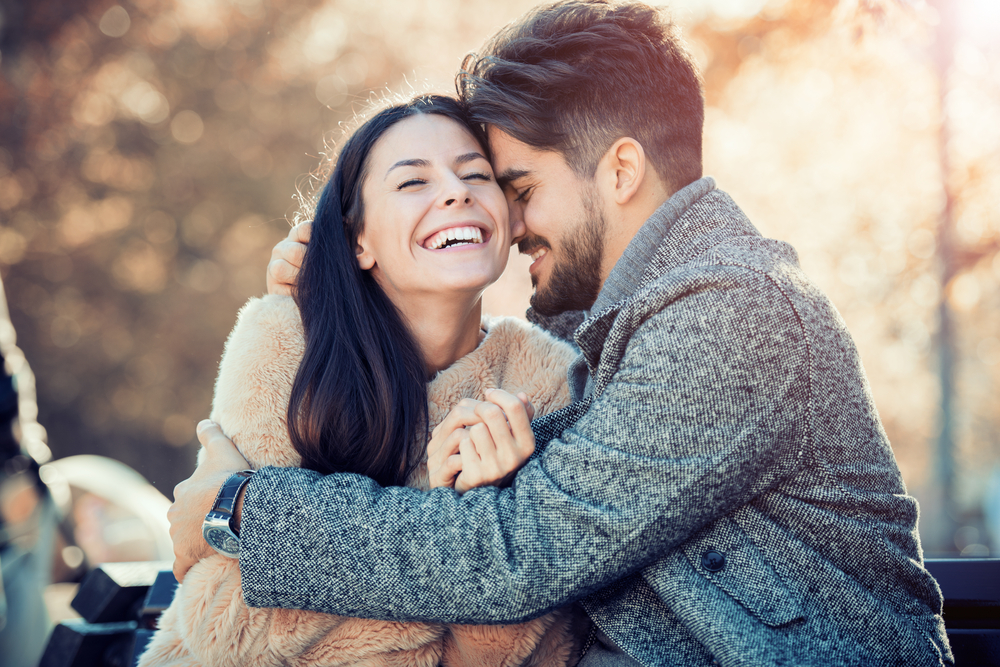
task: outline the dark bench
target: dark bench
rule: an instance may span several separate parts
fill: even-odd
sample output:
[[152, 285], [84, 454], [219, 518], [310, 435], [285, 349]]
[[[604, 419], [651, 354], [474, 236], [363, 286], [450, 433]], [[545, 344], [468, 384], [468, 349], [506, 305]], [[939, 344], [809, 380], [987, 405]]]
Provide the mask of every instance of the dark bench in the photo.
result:
[[950, 643], [956, 659], [956, 667], [1000, 667], [1000, 559], [964, 559], [929, 559], [925, 561], [926, 567], [939, 583], [944, 597], [944, 618]]
[[[152, 634], [158, 616], [170, 603], [176, 584], [171, 571], [163, 569], [163, 563], [119, 563], [100, 566], [87, 575], [73, 604], [83, 619], [61, 623], [53, 632], [39, 667], [73, 667], [77, 665], [126, 667], [134, 665]], [[926, 565], [941, 587], [944, 597], [944, 616], [949, 639], [956, 659], [956, 667], [1000, 667], [1000, 559], [928, 559]]]

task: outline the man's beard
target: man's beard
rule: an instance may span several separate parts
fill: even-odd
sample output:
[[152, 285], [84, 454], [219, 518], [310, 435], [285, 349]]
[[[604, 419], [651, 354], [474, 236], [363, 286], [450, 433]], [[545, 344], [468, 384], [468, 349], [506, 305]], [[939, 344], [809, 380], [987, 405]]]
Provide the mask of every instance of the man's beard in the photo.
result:
[[[594, 304], [602, 285], [601, 272], [606, 224], [602, 213], [589, 198], [585, 202], [587, 218], [582, 225], [563, 236], [563, 242], [560, 246], [559, 259], [551, 268], [545, 290], [538, 287], [536, 277], [532, 275], [532, 282], [536, 289], [530, 300], [531, 305], [538, 314], [552, 316], [568, 311], [587, 310]], [[543, 246], [551, 248], [549, 242], [537, 238], [521, 240], [519, 249]]]

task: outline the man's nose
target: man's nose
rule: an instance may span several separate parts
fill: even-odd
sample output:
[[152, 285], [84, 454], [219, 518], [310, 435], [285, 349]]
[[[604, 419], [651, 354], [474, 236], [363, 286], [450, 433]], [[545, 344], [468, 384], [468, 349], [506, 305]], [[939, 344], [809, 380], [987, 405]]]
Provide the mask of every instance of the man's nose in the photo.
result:
[[511, 244], [516, 245], [520, 240], [524, 238], [527, 232], [526, 226], [519, 206], [511, 206], [510, 213]]

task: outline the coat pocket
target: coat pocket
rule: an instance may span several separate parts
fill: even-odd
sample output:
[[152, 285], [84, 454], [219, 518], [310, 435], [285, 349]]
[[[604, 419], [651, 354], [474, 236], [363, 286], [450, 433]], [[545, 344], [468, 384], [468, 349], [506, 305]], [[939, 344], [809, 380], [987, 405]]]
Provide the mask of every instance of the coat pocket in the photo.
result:
[[774, 627], [784, 625], [803, 616], [802, 603], [786, 584], [751, 537], [730, 517], [724, 516], [705, 528], [679, 547], [694, 569], [739, 603], [766, 625]]

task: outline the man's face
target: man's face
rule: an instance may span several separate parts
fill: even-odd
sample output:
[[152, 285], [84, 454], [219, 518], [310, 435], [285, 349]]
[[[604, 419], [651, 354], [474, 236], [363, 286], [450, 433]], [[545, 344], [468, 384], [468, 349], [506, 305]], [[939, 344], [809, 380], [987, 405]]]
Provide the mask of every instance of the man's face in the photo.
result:
[[571, 310], [585, 310], [592, 306], [602, 285], [601, 266], [606, 225], [592, 182], [577, 175], [559, 153], [535, 149], [494, 128], [489, 128], [489, 140], [493, 155], [494, 170], [507, 198], [509, 206], [512, 232], [521, 253], [530, 255], [534, 260], [529, 269], [536, 290], [531, 299], [532, 306], [542, 315], [552, 315]]

